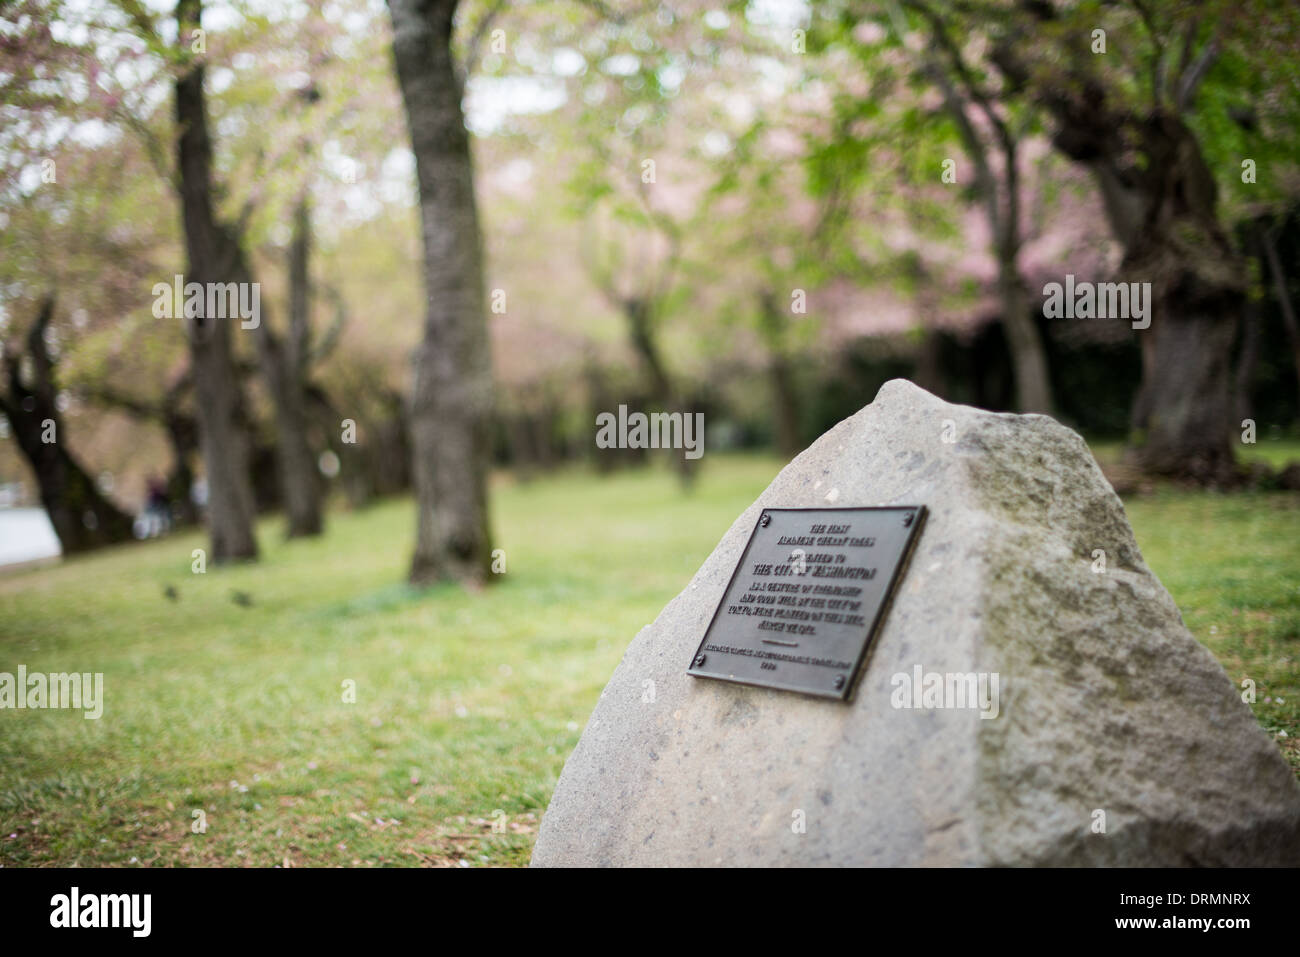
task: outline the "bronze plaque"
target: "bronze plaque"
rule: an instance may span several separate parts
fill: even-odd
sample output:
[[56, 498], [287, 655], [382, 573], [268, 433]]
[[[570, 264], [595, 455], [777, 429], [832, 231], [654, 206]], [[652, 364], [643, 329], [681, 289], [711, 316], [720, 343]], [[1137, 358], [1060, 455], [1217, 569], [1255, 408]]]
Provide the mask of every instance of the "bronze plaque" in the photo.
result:
[[688, 670], [688, 674], [849, 701], [871, 644], [883, 624], [894, 589], [900, 581], [927, 514], [924, 505], [871, 508], [764, 509]]

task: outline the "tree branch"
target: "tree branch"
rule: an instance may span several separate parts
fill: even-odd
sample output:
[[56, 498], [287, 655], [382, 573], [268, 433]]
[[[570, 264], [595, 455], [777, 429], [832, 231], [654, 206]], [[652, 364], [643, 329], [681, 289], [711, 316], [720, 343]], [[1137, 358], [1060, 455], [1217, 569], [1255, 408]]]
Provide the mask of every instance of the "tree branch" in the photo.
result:
[[1196, 60], [1180, 75], [1175, 101], [1176, 108], [1181, 113], [1190, 109], [1200, 85], [1217, 59], [1220, 52], [1218, 33], [1217, 29]]
[[482, 16], [467, 41], [464, 60], [460, 66], [461, 81], [463, 86], [473, 68], [473, 64], [479, 59], [479, 53], [483, 40], [488, 34], [492, 23], [505, 7], [507, 0], [496, 0], [493, 4]]
[[320, 289], [336, 308], [333, 321], [323, 334], [313, 344], [309, 354], [308, 365], [314, 365], [323, 361], [332, 353], [340, 338], [341, 332], [347, 320], [347, 307], [345, 299], [335, 286], [327, 284], [320, 284]]

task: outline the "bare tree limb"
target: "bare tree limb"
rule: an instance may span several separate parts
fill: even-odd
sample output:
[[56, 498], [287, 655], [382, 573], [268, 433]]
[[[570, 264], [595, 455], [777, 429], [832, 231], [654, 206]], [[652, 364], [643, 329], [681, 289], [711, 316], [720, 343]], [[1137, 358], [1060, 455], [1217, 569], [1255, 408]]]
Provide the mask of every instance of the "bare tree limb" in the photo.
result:
[[507, 0], [495, 0], [479, 20], [466, 43], [464, 59], [460, 65], [459, 72], [463, 86], [479, 57], [479, 53], [484, 39], [489, 33], [492, 23], [505, 7]]
[[115, 115], [142, 141], [147, 156], [156, 173], [175, 190], [180, 186], [175, 169], [166, 162], [170, 151], [166, 148], [161, 140], [145, 122], [124, 106], [115, 110]]
[[[965, 101], [948, 74], [936, 57], [926, 57], [923, 69], [940, 91], [944, 99], [945, 108], [955, 123], [958, 133], [975, 168], [977, 187], [984, 200], [991, 225], [996, 236], [1002, 237], [1004, 224], [998, 197], [997, 183], [987, 159], [987, 148], [967, 113]], [[930, 25], [936, 41], [948, 56], [949, 61], [966, 88], [968, 96], [973, 99], [979, 95], [976, 85], [966, 70], [962, 58], [949, 39], [938, 14], [917, 0], [904, 0], [905, 5], [922, 16]], [[895, 29], [901, 41], [906, 27], [896, 6], [891, 12]], [[993, 117], [996, 130], [999, 119]]]
[[46, 394], [52, 397], [53, 387], [52, 375], [53, 363], [49, 354], [45, 338], [45, 333], [54, 316], [55, 297], [53, 293], [47, 293], [42, 302], [37, 318], [28, 332], [27, 356], [31, 359], [36, 380], [32, 391], [38, 394]]
[[335, 310], [333, 321], [321, 336], [313, 343], [309, 353], [308, 363], [312, 366], [323, 361], [332, 353], [340, 338], [342, 329], [346, 324], [348, 316], [346, 300], [334, 285], [321, 283], [319, 287], [324, 295], [331, 301]]
[[1179, 112], [1185, 112], [1191, 108], [1200, 85], [1218, 58], [1220, 51], [1218, 32], [1214, 34], [1193, 63], [1180, 75], [1175, 101], [1175, 105]]
[[1162, 65], [1164, 61], [1165, 54], [1160, 33], [1155, 22], [1154, 16], [1144, 0], [1132, 0], [1132, 3], [1145, 27], [1154, 51], [1150, 66], [1153, 103], [1157, 108], [1162, 104], [1164, 96]]

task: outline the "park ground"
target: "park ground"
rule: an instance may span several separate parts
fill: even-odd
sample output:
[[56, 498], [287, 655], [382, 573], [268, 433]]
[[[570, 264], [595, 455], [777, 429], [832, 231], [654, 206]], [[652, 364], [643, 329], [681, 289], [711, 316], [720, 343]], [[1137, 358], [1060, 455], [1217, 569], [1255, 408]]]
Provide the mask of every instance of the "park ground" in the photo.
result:
[[[285, 543], [276, 518], [260, 525], [263, 557], [256, 565], [191, 572], [191, 551], [206, 544], [198, 532], [0, 575], [0, 670], [104, 672], [106, 708], [97, 722], [70, 711], [0, 711], [0, 865], [470, 866], [526, 864], [549, 794], [602, 688], [632, 637], [683, 587], [735, 518], [771, 480], [780, 464], [769, 457], [710, 455], [695, 491], [685, 497], [667, 469], [626, 472], [607, 479], [576, 469], [524, 482], [502, 475], [494, 481], [494, 522], [507, 573], [484, 594], [443, 587], [421, 592], [402, 584], [412, 544], [411, 503], [401, 500], [332, 515], [324, 539]], [[1254, 680], [1258, 722], [1300, 770], [1300, 493], [1224, 494], [1163, 489], [1125, 501], [1143, 556], [1176, 599], [1193, 634], [1215, 654], [1233, 681]], [[1269, 442], [1248, 453], [1277, 465], [1300, 454], [1295, 442]], [[355, 703], [344, 702], [346, 682], [355, 682]], [[1097, 445], [1101, 460], [1116, 450]]]

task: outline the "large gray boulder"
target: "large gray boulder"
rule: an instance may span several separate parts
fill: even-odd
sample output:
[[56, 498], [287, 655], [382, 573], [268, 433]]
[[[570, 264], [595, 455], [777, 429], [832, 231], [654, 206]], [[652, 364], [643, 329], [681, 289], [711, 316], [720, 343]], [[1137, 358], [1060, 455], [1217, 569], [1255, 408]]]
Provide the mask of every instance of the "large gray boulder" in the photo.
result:
[[[1144, 563], [1120, 503], [1079, 436], [1046, 416], [994, 414], [946, 403], [904, 380], [886, 383], [873, 403], [829, 431], [787, 467], [736, 521], [687, 587], [631, 642], [563, 771], [533, 851], [533, 865], [1268, 865], [1300, 863], [1300, 785], [1219, 664], [1188, 632], [1170, 595]], [[762, 508], [889, 505], [926, 505], [931, 513], [852, 701], [847, 704], [689, 676], [685, 673]], [[918, 665], [926, 672], [999, 674], [998, 716], [985, 719], [977, 709], [898, 709], [896, 674], [913, 674]]]

